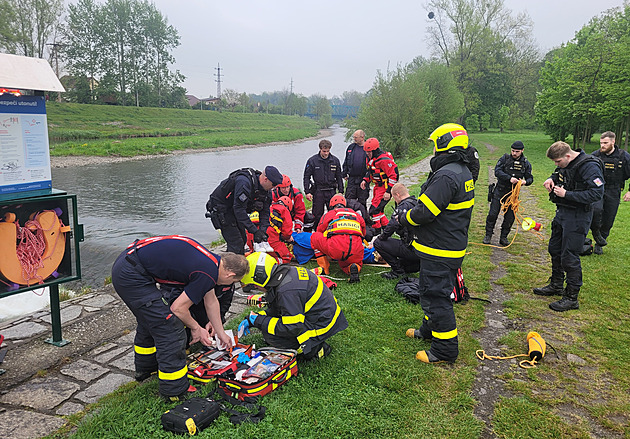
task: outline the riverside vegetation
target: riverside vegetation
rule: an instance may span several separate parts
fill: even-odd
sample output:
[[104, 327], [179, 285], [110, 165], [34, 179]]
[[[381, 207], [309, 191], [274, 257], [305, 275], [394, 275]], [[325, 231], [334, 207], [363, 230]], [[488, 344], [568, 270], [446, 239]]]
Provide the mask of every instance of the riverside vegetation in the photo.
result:
[[[502, 305], [509, 319], [509, 334], [494, 341], [504, 355], [527, 353], [526, 333], [534, 329], [558, 350], [558, 360], [550, 349], [536, 369], [520, 369], [514, 361], [504, 375], [492, 377], [505, 383], [506, 393], [494, 395], [494, 410], [489, 426], [474, 416], [475, 405], [474, 382], [482, 367], [474, 350], [489, 347], [478, 338], [478, 332], [486, 325], [483, 302], [475, 301], [455, 306], [461, 353], [454, 366], [420, 364], [414, 357], [417, 350], [429, 348], [427, 342], [405, 338], [405, 329], [418, 326], [422, 317], [421, 307], [408, 303], [394, 291], [395, 282], [381, 279], [378, 267], [364, 267], [359, 285], [340, 281], [335, 294], [351, 326], [331, 339], [332, 354], [324, 360], [301, 365], [299, 375], [261, 401], [267, 408], [267, 417], [258, 424], [232, 425], [223, 415], [198, 437], [246, 438], [407, 437], [471, 439], [481, 437], [487, 427], [499, 438], [552, 438], [627, 437], [630, 433], [630, 403], [627, 398], [630, 388], [630, 339], [627, 311], [630, 307], [630, 289], [624, 283], [626, 262], [630, 256], [630, 236], [622, 232], [630, 227], [630, 203], [622, 203], [604, 255], [583, 257], [584, 282], [578, 311], [555, 313], [548, 309], [549, 298], [534, 296], [531, 287], [543, 285], [551, 269], [546, 249], [554, 208], [541, 184], [555, 166], [544, 154], [551, 142], [541, 133], [473, 134], [474, 143], [480, 151], [482, 166], [470, 231], [470, 242], [463, 269], [471, 296], [493, 300], [493, 284], [501, 284], [510, 299]], [[166, 404], [158, 398], [157, 380], [142, 384], [130, 383], [70, 419], [66, 427], [49, 437], [99, 438], [165, 438], [173, 436], [161, 429], [160, 415], [176, 404]], [[521, 191], [525, 216], [532, 216], [543, 225], [543, 240], [529, 232], [519, 231], [513, 245], [504, 251], [481, 246], [488, 206], [485, 201], [489, 171], [516, 138], [526, 144], [526, 155], [533, 165], [535, 183]], [[490, 257], [499, 251], [506, 275], [493, 282], [490, 273], [496, 268]], [[261, 335], [256, 331], [242, 342], [264, 344]], [[342, 272], [332, 263], [332, 277], [345, 278]], [[226, 325], [234, 329], [249, 310]], [[214, 385], [201, 386], [198, 395], [205, 395]], [[567, 361], [567, 354], [572, 354], [581, 361]], [[410, 192], [419, 193], [419, 184]]]

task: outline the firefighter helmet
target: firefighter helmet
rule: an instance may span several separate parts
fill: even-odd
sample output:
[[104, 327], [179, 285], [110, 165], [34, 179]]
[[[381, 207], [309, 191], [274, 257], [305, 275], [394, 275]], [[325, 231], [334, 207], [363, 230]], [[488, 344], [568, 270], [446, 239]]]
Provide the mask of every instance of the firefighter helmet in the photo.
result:
[[246, 257], [249, 265], [249, 272], [241, 279], [241, 283], [246, 284], [252, 284], [263, 287], [267, 284], [274, 268], [277, 264], [277, 260], [268, 254], [263, 252], [255, 252]]
[[341, 193], [334, 195], [331, 199], [329, 203], [329, 205], [331, 209], [340, 204], [344, 206], [345, 208], [346, 204], [346, 200], [345, 198]]
[[366, 151], [373, 151], [379, 148], [379, 141], [375, 138], [370, 138], [365, 141], [365, 142], [363, 147], [365, 152]]
[[436, 153], [439, 152], [443, 152], [455, 147], [459, 146], [465, 149], [467, 148], [469, 139], [466, 130], [460, 125], [452, 123], [448, 123], [442, 125], [433, 131], [429, 137], [429, 138], [434, 144]]
[[277, 187], [282, 188], [286, 187], [290, 187], [291, 185], [292, 184], [290, 179], [289, 176], [283, 174], [283, 178], [282, 183], [277, 186]]
[[289, 211], [291, 211], [293, 207], [293, 202], [290, 197], [286, 196], [283, 196], [278, 199], [278, 202], [282, 203], [285, 207], [286, 206]]

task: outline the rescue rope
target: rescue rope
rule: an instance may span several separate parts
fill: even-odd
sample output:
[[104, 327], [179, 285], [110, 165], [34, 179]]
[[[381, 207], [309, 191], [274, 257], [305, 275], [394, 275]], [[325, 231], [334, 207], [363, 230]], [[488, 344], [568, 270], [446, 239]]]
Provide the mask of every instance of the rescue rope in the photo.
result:
[[[476, 357], [483, 361], [484, 359], [491, 360], [502, 360], [511, 359], [519, 357], [526, 357], [530, 358], [528, 354], [519, 354], [511, 356], [490, 356], [486, 354], [484, 350], [476, 350]], [[535, 368], [537, 363], [535, 359], [526, 359], [528, 360], [523, 360], [519, 362], [519, 366], [526, 369], [531, 368]], [[528, 363], [528, 366], [523, 365]]]

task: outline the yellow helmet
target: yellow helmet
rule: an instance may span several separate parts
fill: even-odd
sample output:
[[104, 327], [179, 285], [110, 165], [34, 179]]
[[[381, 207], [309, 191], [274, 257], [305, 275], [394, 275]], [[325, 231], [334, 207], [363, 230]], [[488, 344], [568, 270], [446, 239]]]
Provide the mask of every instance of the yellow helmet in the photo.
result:
[[246, 284], [253, 284], [262, 287], [266, 285], [269, 280], [274, 267], [278, 264], [277, 260], [268, 254], [263, 252], [256, 252], [251, 254], [246, 258], [249, 264], [249, 272], [241, 279], [241, 283]]
[[460, 125], [452, 123], [448, 123], [442, 125], [433, 131], [429, 137], [429, 140], [433, 141], [436, 153], [446, 151], [454, 147], [459, 146], [466, 149], [468, 146], [469, 139], [466, 130]]

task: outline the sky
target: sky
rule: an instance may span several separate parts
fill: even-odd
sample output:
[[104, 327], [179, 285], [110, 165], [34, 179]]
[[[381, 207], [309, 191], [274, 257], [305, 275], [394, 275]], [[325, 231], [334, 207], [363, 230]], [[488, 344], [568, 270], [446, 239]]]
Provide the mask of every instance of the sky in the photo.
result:
[[[378, 70], [383, 72], [408, 63], [418, 56], [431, 57], [426, 31], [430, 22], [423, 1], [401, 0], [380, 1], [372, 0], [330, 0], [306, 1], [270, 0], [266, 2], [250, 0], [185, 0], [153, 0], [156, 7], [179, 32], [181, 45], [172, 52], [177, 62], [173, 67], [187, 77], [183, 84], [190, 94], [203, 98], [217, 95], [217, 66], [221, 67], [221, 88], [256, 94], [286, 89], [307, 96], [317, 93], [331, 97], [352, 90], [363, 92], [370, 90]], [[534, 36], [543, 54], [569, 40], [592, 18], [609, 8], [623, 5], [623, 0], [505, 0], [506, 7], [516, 13], [526, 11], [534, 22]]]

